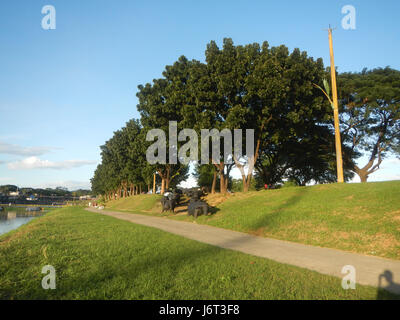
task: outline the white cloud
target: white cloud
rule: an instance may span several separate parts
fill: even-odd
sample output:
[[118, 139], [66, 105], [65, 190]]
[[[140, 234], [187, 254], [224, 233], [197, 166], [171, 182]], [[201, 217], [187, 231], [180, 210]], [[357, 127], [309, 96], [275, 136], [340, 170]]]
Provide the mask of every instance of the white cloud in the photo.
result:
[[45, 147], [25, 147], [17, 145], [7, 143], [0, 141], [0, 154], [7, 154], [25, 156], [37, 156], [42, 155], [49, 152], [55, 148]]
[[385, 162], [385, 159], [383, 163], [391, 164], [400, 165], [400, 159], [396, 158], [389, 158], [391, 159], [387, 159]]
[[189, 188], [198, 187], [197, 180], [193, 175], [189, 176], [187, 180], [181, 182], [178, 186], [182, 188]]
[[400, 174], [382, 174], [380, 175], [376, 175], [375, 177], [371, 175], [370, 179], [368, 179], [369, 182], [378, 181], [385, 181], [400, 180]]
[[53, 169], [60, 170], [74, 168], [86, 165], [95, 164], [97, 161], [79, 160], [68, 160], [56, 162], [51, 161], [47, 160], [42, 160], [38, 157], [32, 156], [19, 161], [11, 162], [8, 163], [8, 168], [13, 170], [26, 169]]

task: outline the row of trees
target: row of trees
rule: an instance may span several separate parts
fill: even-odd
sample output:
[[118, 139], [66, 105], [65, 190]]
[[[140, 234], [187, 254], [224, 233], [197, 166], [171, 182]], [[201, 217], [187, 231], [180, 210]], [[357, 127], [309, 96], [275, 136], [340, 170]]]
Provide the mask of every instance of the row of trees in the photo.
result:
[[79, 189], [73, 191], [69, 191], [66, 187], [47, 188], [43, 189], [43, 188], [19, 187], [15, 185], [0, 185], [0, 194], [8, 195], [10, 192], [14, 192], [19, 191], [20, 195], [27, 196], [33, 195], [42, 196], [53, 196], [74, 197], [85, 196], [91, 194], [91, 190]]
[[[126, 123], [124, 127], [114, 133], [113, 137], [100, 147], [102, 162], [98, 166], [91, 181], [92, 185], [92, 191], [96, 194], [104, 195], [107, 200], [139, 194], [150, 190], [153, 182], [153, 173], [160, 171], [156, 165], [150, 165], [146, 160], [146, 151], [148, 144], [145, 139], [147, 130], [143, 128], [138, 120], [132, 119]], [[163, 182], [166, 188], [177, 185], [188, 177], [188, 166], [179, 165], [172, 168], [167, 172], [167, 179]]]
[[[185, 128], [192, 128], [200, 135], [200, 129], [254, 129], [255, 135], [253, 160], [245, 155], [238, 160], [231, 154], [232, 163], [225, 163], [223, 157], [218, 161], [196, 166], [196, 175], [199, 181], [208, 181], [212, 193], [218, 188], [222, 193], [227, 191], [230, 172], [234, 166], [241, 171], [243, 191], [248, 191], [254, 174], [266, 184], [275, 184], [289, 178], [301, 186], [312, 181], [323, 183], [336, 181], [336, 165], [332, 109], [329, 103], [315, 84], [320, 85], [329, 77], [321, 59], [314, 59], [298, 49], [290, 52], [286, 46], [269, 47], [268, 43], [235, 46], [231, 39], [224, 39], [222, 50], [213, 41], [208, 44], [205, 53], [205, 63], [181, 56], [172, 66], [167, 66], [161, 77], [138, 87], [138, 92], [140, 120], [131, 120], [101, 147], [102, 162], [98, 167], [92, 180], [93, 191], [110, 197], [132, 195], [151, 185], [153, 173], [157, 173], [157, 178], [161, 186], [161, 192], [187, 178], [188, 166], [181, 164], [147, 164], [146, 151], [151, 142], [145, 140], [146, 132], [155, 128], [169, 132], [169, 121], [176, 121], [179, 131]], [[400, 71], [387, 68], [357, 73], [346, 73], [338, 76], [340, 93], [344, 167], [345, 179], [350, 180], [356, 172], [365, 182], [369, 174], [375, 171], [388, 153], [398, 151], [399, 127]], [[365, 152], [371, 152], [370, 162], [360, 169], [354, 162]], [[254, 161], [254, 170], [248, 169], [250, 160]], [[171, 148], [167, 138], [167, 160]], [[187, 141], [178, 141], [179, 148]], [[241, 149], [245, 150], [246, 138]]]

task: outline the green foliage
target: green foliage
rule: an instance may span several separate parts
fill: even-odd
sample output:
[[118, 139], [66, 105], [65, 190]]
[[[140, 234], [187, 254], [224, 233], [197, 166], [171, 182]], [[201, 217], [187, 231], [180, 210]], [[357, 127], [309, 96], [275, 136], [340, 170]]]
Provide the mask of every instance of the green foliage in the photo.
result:
[[52, 196], [75, 197], [83, 196], [87, 195], [91, 195], [91, 190], [80, 189], [73, 191], [69, 191], [66, 187], [48, 188], [44, 189], [40, 188], [34, 188], [28, 187], [18, 188], [18, 186], [12, 185], [2, 185], [0, 188], [0, 193], [7, 194], [10, 192], [14, 192], [18, 190], [20, 194], [28, 196], [30, 195], [47, 196]]
[[287, 188], [296, 187], [300, 185], [295, 181], [293, 180], [286, 180], [288, 181], [284, 181], [284, 183], [283, 183], [281, 188]]
[[[216, 170], [215, 166], [212, 164], [204, 165], [196, 164], [194, 169], [194, 173], [193, 175], [196, 179], [199, 187], [204, 187], [211, 191], [212, 183], [213, 183], [214, 173]], [[219, 190], [219, 179], [217, 176], [216, 183], [216, 191]]]
[[[225, 38], [221, 49], [213, 40], [207, 45], [204, 63], [181, 56], [174, 64], [165, 67], [161, 77], [138, 87], [138, 110], [140, 114], [140, 122], [135, 120], [125, 128], [115, 133], [113, 138], [102, 147], [102, 162], [94, 179], [94, 187], [97, 193], [103, 193], [120, 188], [120, 185], [128, 181], [137, 184], [149, 185], [155, 172], [162, 181], [174, 177], [172, 184], [177, 185], [177, 179], [184, 180], [186, 168], [180, 164], [161, 164], [149, 166], [143, 156], [149, 144], [144, 138], [148, 130], [156, 128], [169, 132], [169, 121], [177, 121], [178, 131], [191, 127], [200, 135], [201, 129], [254, 129], [256, 157], [255, 170], [257, 185], [281, 183], [284, 179], [291, 179], [301, 186], [311, 182], [328, 183], [336, 181], [336, 150], [334, 142], [333, 115], [331, 105], [320, 89], [323, 85], [327, 94], [332, 94], [327, 79], [329, 75], [325, 69], [322, 60], [309, 57], [306, 52], [295, 48], [291, 53], [286, 46], [270, 47], [268, 42], [234, 46], [232, 39]], [[400, 82], [399, 71], [388, 68], [352, 74], [339, 74], [338, 81], [341, 98], [342, 124], [349, 124], [342, 132], [344, 176], [346, 181], [352, 179], [356, 170], [355, 160], [366, 150], [372, 151], [371, 159], [379, 162], [372, 170], [378, 169], [381, 160], [389, 153], [398, 153], [400, 149], [399, 100]], [[224, 162], [221, 157], [214, 166], [195, 169], [200, 185], [210, 187], [212, 182], [211, 168], [218, 171], [220, 181], [229, 180], [229, 173], [233, 166]], [[250, 163], [245, 155], [234, 164], [239, 168]], [[167, 140], [167, 161], [170, 153], [169, 138]], [[178, 149], [186, 142], [178, 141]], [[243, 139], [242, 151], [248, 141]], [[354, 140], [357, 146], [351, 146]]]
[[153, 170], [149, 166], [145, 158], [145, 148], [146, 146], [143, 133], [139, 121], [133, 119], [127, 122], [125, 127], [115, 132], [113, 137], [100, 147], [101, 149], [102, 162], [98, 166], [92, 179], [92, 189], [95, 194], [106, 194], [110, 192], [114, 193], [117, 189], [122, 187], [127, 188], [128, 184], [143, 185], [148, 184], [151, 179]]
[[10, 192], [14, 192], [18, 190], [18, 187], [15, 185], [4, 185], [0, 186], [0, 193], [3, 193], [8, 194]]
[[[232, 179], [232, 184], [231, 191], [235, 192], [239, 192], [243, 191], [243, 183], [242, 179]], [[255, 191], [259, 189], [258, 187], [257, 189], [257, 183], [255, 179], [252, 179], [250, 183], [249, 190], [250, 191]]]
[[341, 103], [341, 122], [343, 125], [342, 132], [343, 142], [351, 149], [353, 158], [356, 158], [363, 154], [369, 157], [368, 163], [362, 168], [354, 165], [352, 170], [361, 176], [367, 177], [374, 172], [378, 170], [380, 165], [384, 158], [391, 154], [395, 154], [400, 155], [399, 151], [400, 137], [400, 71], [387, 67], [370, 70], [365, 69], [359, 73], [344, 73], [339, 75], [338, 80], [340, 101]]

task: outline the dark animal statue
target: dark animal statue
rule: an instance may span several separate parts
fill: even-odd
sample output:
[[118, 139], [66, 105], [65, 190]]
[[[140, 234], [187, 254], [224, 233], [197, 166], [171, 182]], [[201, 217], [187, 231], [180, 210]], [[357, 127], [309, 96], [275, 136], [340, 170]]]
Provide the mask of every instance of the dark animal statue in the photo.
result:
[[169, 197], [164, 197], [161, 199], [162, 209], [162, 214], [165, 211], [169, 211], [169, 210], [173, 212], [176, 206], [176, 200], [172, 198], [172, 199], [167, 198]]
[[200, 215], [208, 215], [208, 206], [206, 202], [192, 198], [189, 203], [188, 208], [188, 215], [194, 216], [196, 218]]

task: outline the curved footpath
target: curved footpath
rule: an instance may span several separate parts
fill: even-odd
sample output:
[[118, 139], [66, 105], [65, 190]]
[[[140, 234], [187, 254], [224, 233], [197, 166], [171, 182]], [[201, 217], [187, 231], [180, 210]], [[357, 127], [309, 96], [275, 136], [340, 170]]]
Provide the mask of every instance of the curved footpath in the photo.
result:
[[356, 271], [356, 283], [379, 287], [379, 278], [383, 279], [381, 287], [395, 294], [400, 294], [400, 261], [352, 253], [334, 249], [318, 247], [280, 240], [259, 237], [235, 231], [200, 224], [178, 221], [170, 219], [130, 213], [117, 212], [88, 208], [86, 210], [110, 216], [130, 222], [155, 228], [201, 242], [227, 249], [238, 251], [256, 256], [270, 259], [279, 262], [313, 270], [323, 274], [330, 275], [343, 278], [342, 268], [347, 265], [354, 266]]

